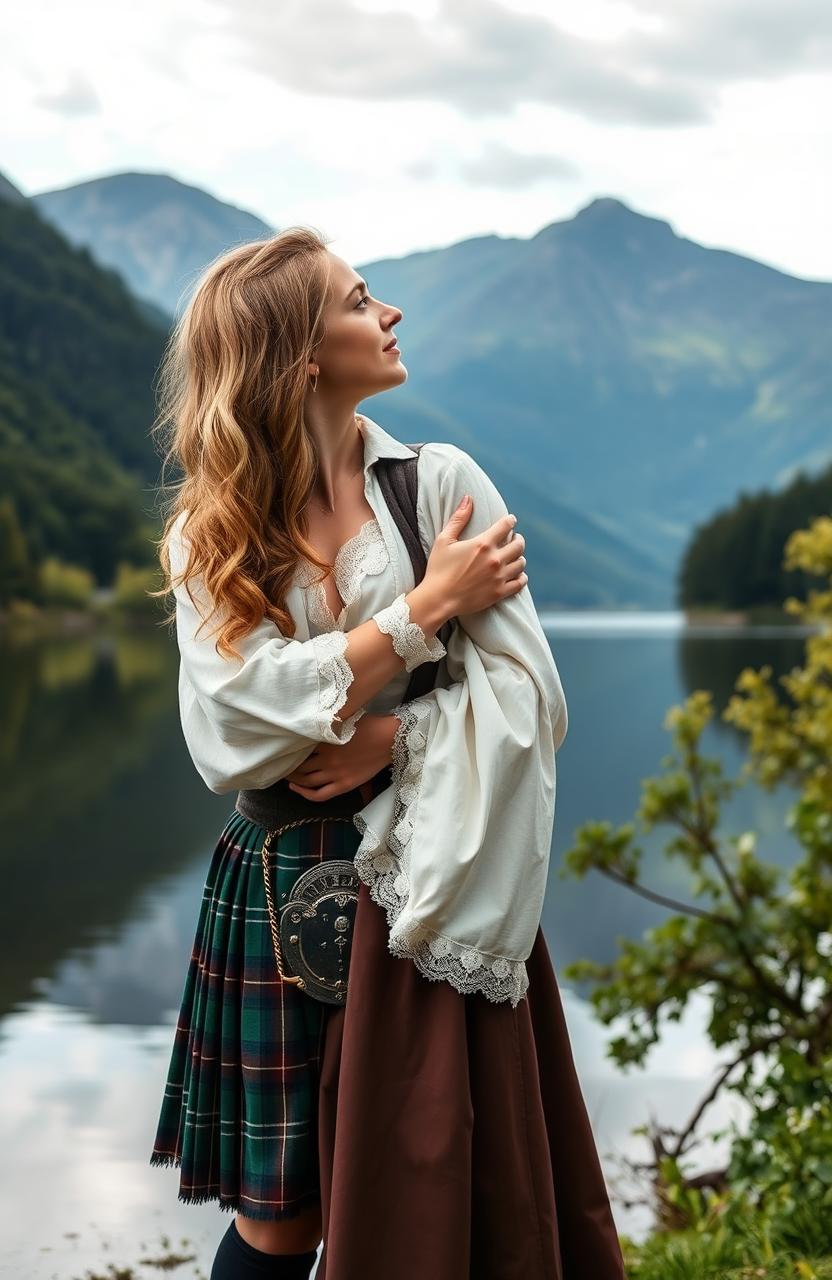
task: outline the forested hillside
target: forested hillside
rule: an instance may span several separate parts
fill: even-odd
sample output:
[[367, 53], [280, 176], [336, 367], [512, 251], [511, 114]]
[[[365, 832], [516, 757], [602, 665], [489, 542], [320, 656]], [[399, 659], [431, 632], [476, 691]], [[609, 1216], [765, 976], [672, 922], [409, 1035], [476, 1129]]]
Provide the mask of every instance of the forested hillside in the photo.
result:
[[118, 275], [97, 265], [86, 249], [75, 249], [37, 213], [29, 201], [0, 198], [0, 491], [7, 548], [11, 536], [19, 576], [51, 554], [91, 570], [100, 585], [109, 585], [118, 561], [150, 564], [154, 553], [148, 537], [154, 530], [154, 491], [160, 463], [150, 433], [154, 411], [153, 381], [167, 335], [164, 318], [133, 298]]
[[683, 557], [679, 575], [679, 607], [709, 606], [719, 609], [745, 609], [761, 606], [777, 607], [789, 594], [804, 597], [810, 587], [818, 588], [818, 582], [799, 571], [784, 571], [782, 565], [785, 541], [796, 529], [807, 527], [815, 516], [832, 515], [832, 470], [832, 466], [813, 477], [801, 473], [782, 491], [762, 490], [752, 494], [742, 493], [735, 504], [718, 512], [696, 529]]

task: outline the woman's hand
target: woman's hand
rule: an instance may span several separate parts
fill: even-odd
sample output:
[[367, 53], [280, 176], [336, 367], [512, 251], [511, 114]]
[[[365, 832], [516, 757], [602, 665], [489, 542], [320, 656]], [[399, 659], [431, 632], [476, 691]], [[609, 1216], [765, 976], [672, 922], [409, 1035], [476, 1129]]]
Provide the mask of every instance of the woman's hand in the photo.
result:
[[482, 532], [468, 538], [459, 537], [474, 511], [471, 498], [462, 501], [435, 539], [423, 578], [424, 590], [443, 602], [448, 617], [479, 612], [508, 596], [517, 594], [527, 583], [528, 577], [524, 570], [526, 559], [523, 554], [525, 539], [513, 529], [517, 519], [511, 514], [503, 515]]
[[[357, 721], [353, 735], [345, 744], [321, 742], [301, 764], [285, 777], [292, 790], [312, 801], [325, 801], [366, 783], [385, 766], [392, 763], [392, 745], [395, 734], [401, 723], [399, 717], [391, 714], [381, 715], [366, 713]], [[368, 803], [373, 796], [368, 786], [362, 793]]]

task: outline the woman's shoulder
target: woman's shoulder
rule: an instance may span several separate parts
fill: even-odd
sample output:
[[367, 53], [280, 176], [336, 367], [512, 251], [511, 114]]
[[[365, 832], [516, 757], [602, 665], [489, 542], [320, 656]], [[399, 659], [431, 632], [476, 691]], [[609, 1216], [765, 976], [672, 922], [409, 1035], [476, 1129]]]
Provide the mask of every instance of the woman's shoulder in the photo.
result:
[[456, 504], [463, 492], [470, 489], [491, 488], [492, 483], [486, 471], [468, 451], [452, 442], [426, 442], [419, 453], [419, 488], [427, 493], [442, 493]]
[[420, 485], [423, 480], [429, 483], [433, 481], [438, 483], [453, 471], [467, 474], [478, 469], [478, 465], [475, 460], [466, 450], [455, 444], [443, 441], [431, 441], [423, 444], [419, 454], [419, 471]]
[[493, 509], [495, 513], [492, 520], [505, 512], [505, 504], [487, 474], [471, 454], [463, 448], [449, 442], [430, 442], [424, 444], [419, 455], [417, 514], [419, 528], [426, 545], [432, 545], [439, 530], [443, 527], [466, 493], [471, 494], [478, 519]]
[[169, 525], [167, 532], [166, 537], [169, 542], [180, 542], [184, 540], [184, 527], [189, 513], [187, 509], [179, 511], [179, 512]]
[[420, 459], [425, 459], [431, 463], [447, 463], [455, 462], [470, 456], [462, 448], [450, 442], [442, 441], [429, 441], [422, 444], [419, 454]]
[[165, 538], [165, 542], [170, 559], [171, 569], [174, 574], [181, 572], [188, 560], [190, 549], [190, 541], [184, 531], [184, 527], [189, 513], [186, 509], [179, 512], [175, 519], [168, 529]]

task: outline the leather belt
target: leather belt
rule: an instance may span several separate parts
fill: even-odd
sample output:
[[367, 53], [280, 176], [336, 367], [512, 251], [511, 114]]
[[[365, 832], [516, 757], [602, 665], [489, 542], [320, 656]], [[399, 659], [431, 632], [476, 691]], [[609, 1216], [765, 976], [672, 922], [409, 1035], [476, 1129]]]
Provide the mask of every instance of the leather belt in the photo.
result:
[[[302, 820], [350, 817], [370, 801], [360, 788], [355, 788], [324, 801], [313, 801], [291, 789], [286, 780], [280, 780], [264, 789], [239, 790], [235, 807], [241, 815], [267, 830], [272, 830]], [[372, 797], [392, 784], [392, 765], [387, 765], [362, 786], [371, 788]]]

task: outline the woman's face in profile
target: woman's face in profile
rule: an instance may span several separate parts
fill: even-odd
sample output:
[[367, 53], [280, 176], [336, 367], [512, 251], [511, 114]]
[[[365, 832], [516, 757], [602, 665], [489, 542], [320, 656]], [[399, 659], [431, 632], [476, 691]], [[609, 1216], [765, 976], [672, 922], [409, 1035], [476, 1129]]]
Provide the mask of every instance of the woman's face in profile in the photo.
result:
[[326, 336], [313, 355], [320, 369], [318, 386], [350, 392], [355, 401], [403, 383], [408, 378], [401, 354], [384, 350], [397, 336], [396, 326], [403, 316], [400, 309], [374, 298], [368, 291], [362, 277], [337, 255], [330, 253], [332, 268], [329, 302], [326, 313]]

